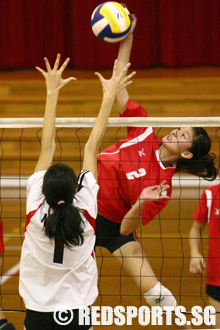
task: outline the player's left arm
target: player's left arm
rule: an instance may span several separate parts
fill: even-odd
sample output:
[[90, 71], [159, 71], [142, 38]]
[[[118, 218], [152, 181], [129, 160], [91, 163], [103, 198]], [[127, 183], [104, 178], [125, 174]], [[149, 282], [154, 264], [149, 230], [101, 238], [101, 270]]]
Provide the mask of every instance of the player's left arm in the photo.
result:
[[36, 69], [44, 76], [46, 83], [46, 91], [47, 93], [45, 110], [43, 127], [42, 134], [41, 147], [40, 154], [34, 173], [42, 170], [47, 170], [51, 166], [55, 149], [55, 126], [56, 112], [59, 90], [70, 81], [76, 79], [72, 77], [66, 79], [62, 79], [62, 74], [67, 65], [69, 61], [68, 57], [62, 66], [58, 69], [60, 61], [60, 54], [58, 54], [53, 68], [51, 70], [50, 64], [47, 58], [44, 58], [46, 66], [47, 72], [37, 66]]
[[191, 257], [190, 263], [189, 267], [192, 274], [202, 274], [204, 273], [204, 269], [206, 266], [205, 259], [201, 252], [200, 251], [200, 246], [202, 238], [202, 233], [205, 227], [206, 223], [202, 222], [197, 222], [199, 221], [194, 220], [189, 234], [189, 241]]
[[168, 199], [170, 198], [168, 196], [164, 196], [163, 197], [162, 192], [167, 190], [169, 188], [169, 184], [168, 186], [164, 180], [160, 185], [157, 185], [145, 188], [141, 193], [137, 201], [136, 202], [128, 212], [123, 219], [121, 224], [120, 231], [121, 234], [126, 236], [135, 231], [140, 227], [141, 223], [141, 217], [140, 219], [141, 212], [143, 208], [147, 201], [152, 201]]

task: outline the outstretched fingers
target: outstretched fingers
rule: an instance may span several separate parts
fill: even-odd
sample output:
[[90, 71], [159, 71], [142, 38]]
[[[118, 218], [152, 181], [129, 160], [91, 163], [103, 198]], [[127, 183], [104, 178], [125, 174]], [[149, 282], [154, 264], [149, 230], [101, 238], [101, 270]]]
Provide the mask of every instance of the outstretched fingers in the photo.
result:
[[128, 69], [131, 64], [129, 62], [119, 74], [117, 71], [117, 60], [115, 60], [114, 63], [113, 71], [111, 79], [107, 80], [99, 73], [95, 71], [95, 74], [99, 79], [102, 85], [102, 86], [104, 93], [110, 93], [110, 95], [117, 95], [120, 91], [121, 90], [126, 87], [132, 83], [131, 79], [136, 73], [135, 71], [130, 74], [127, 77], [126, 74]]
[[46, 67], [48, 72], [51, 71], [50, 63], [49, 62], [47, 58], [45, 57], [44, 59]]
[[133, 72], [122, 79], [121, 84], [122, 88], [123, 88], [131, 84], [132, 82], [131, 78], [136, 74], [136, 71], [133, 71]]
[[50, 64], [46, 56], [44, 59], [46, 67], [46, 70], [41, 69], [40, 67], [36, 67], [36, 68], [44, 77], [46, 81], [47, 91], [50, 94], [55, 91], [59, 91], [62, 87], [71, 81], [76, 80], [76, 78], [74, 77], [70, 77], [66, 79], [62, 79], [62, 74], [67, 65], [69, 61], [68, 57], [59, 69], [60, 61], [60, 54], [57, 54], [56, 61], [55, 59], [54, 65], [52, 70]]
[[77, 80], [75, 77], [70, 77], [66, 79], [64, 79], [65, 84], [66, 83], [67, 83], [74, 80], [74, 81]]
[[131, 63], [127, 63], [124, 67], [122, 71], [119, 74], [117, 71], [118, 65], [118, 61], [117, 58], [114, 62], [113, 68], [112, 77], [117, 77], [118, 75], [120, 79], [121, 77], [126, 75], [127, 73], [128, 68], [130, 67]]
[[102, 83], [103, 80], [105, 80], [102, 75], [98, 72], [95, 72], [95, 74], [99, 79]]
[[[53, 71], [56, 71], [61, 75], [65, 69], [70, 60], [70, 58], [67, 58], [62, 65], [58, 71], [58, 69], [60, 62], [61, 55], [58, 53], [54, 64]], [[47, 58], [45, 57], [44, 59], [47, 71], [48, 72], [52, 71], [50, 64]], [[36, 70], [40, 71], [43, 74], [39, 69]]]
[[38, 70], [45, 78], [46, 76], [46, 72], [42, 69], [39, 67], [37, 66], [35, 67], [37, 71]]
[[117, 75], [117, 71], [118, 63], [117, 58], [114, 62], [112, 74], [112, 77], [116, 77]]
[[66, 79], [64, 79], [62, 80], [63, 84], [62, 82], [62, 86], [59, 87], [59, 89], [63, 87], [63, 86], [67, 84], [71, 81], [73, 81], [78, 80], [74, 77], [70, 77]]
[[53, 70], [57, 71], [56, 70], [58, 69], [60, 61], [60, 54], [58, 53], [55, 61]]
[[58, 71], [59, 71], [60, 75], [61, 75], [67, 66], [68, 62], [69, 64], [70, 58], [67, 58], [62, 65]]
[[[120, 73], [117, 73], [117, 62], [115, 66], [114, 64], [113, 72], [113, 76], [118, 76], [120, 80], [122, 77], [126, 77], [127, 73], [128, 70], [131, 65], [131, 63], [127, 63], [124, 67]], [[116, 65], [116, 70], [114, 70], [115, 68]]]

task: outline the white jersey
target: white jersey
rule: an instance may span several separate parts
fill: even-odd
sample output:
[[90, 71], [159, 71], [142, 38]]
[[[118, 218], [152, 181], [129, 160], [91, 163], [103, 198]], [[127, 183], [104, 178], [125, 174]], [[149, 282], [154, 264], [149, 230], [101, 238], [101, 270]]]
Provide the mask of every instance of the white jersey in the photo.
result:
[[46, 171], [41, 171], [34, 174], [28, 179], [27, 188], [27, 225], [21, 255], [20, 272], [19, 291], [24, 301], [26, 308], [31, 310], [45, 312], [52, 312], [59, 307], [65, 306], [70, 309], [75, 309], [93, 304], [98, 294], [97, 283], [97, 267], [94, 254], [95, 234], [95, 221], [97, 214], [97, 195], [99, 187], [92, 173], [84, 169], [79, 176], [79, 189], [75, 196], [73, 204], [84, 212], [82, 216], [84, 224], [84, 243], [80, 246], [74, 246], [70, 249], [66, 247], [62, 250], [57, 249], [54, 240], [50, 239], [45, 235], [42, 220], [44, 215], [48, 213], [49, 206], [46, 202], [42, 190], [43, 179]]

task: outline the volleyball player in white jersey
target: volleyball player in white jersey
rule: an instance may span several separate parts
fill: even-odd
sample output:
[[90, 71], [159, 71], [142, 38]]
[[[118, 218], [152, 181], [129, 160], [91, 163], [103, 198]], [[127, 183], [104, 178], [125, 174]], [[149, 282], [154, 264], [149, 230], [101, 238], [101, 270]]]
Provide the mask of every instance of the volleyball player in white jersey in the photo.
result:
[[[167, 191], [167, 195], [171, 197], [172, 187], [172, 177], [175, 172], [183, 170], [198, 176], [211, 180], [215, 179], [217, 172], [214, 162], [214, 156], [210, 154], [211, 141], [204, 129], [200, 128], [186, 128], [175, 129], [161, 140], [155, 135], [153, 127], [127, 127], [127, 137], [102, 152], [98, 157], [98, 181], [100, 188], [98, 198], [98, 216], [96, 222], [96, 246], [102, 246], [108, 249], [119, 261], [126, 270], [133, 278], [147, 302], [153, 306], [176, 306], [176, 301], [171, 292], [158, 281], [137, 238], [136, 233], [137, 228], [148, 223], [167, 205], [168, 199], [158, 201], [146, 202], [142, 194], [142, 190], [151, 185], [158, 184], [164, 179], [170, 187]], [[140, 105], [131, 101], [126, 87], [117, 96], [119, 112], [122, 117], [147, 117], [145, 109]], [[118, 55], [118, 72], [129, 62], [133, 39], [133, 33], [136, 23], [136, 16], [133, 17], [131, 33], [121, 42]]]
[[124, 78], [124, 74], [130, 65], [127, 65], [121, 74], [117, 74], [117, 62], [115, 62], [112, 78], [107, 80], [97, 73], [103, 88], [103, 99], [97, 119], [84, 150], [83, 170], [80, 174], [78, 180], [73, 170], [64, 164], [58, 164], [51, 166], [55, 149], [55, 127], [56, 109], [59, 91], [62, 87], [75, 78], [62, 79], [62, 74], [68, 63], [68, 58], [59, 69], [60, 55], [58, 54], [53, 69], [45, 57], [47, 71], [37, 68], [46, 80], [47, 95], [40, 154], [34, 173], [28, 180], [27, 187], [27, 219], [25, 237], [22, 248], [20, 270], [19, 292], [23, 299], [27, 310], [24, 324], [26, 330], [89, 329], [91, 324], [83, 326], [78, 325], [78, 309], [92, 305], [98, 295], [97, 284], [97, 268], [94, 253], [95, 233], [94, 229], [97, 212], [97, 193], [99, 188], [96, 182], [97, 170], [97, 152], [106, 127], [107, 122], [115, 96], [119, 90], [132, 82], [130, 80], [134, 73]]

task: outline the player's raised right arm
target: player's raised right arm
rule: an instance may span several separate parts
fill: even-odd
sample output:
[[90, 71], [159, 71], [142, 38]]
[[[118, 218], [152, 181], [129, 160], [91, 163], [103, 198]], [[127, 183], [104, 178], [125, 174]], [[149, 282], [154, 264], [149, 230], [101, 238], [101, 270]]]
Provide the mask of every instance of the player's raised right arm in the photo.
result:
[[[132, 26], [129, 34], [125, 39], [121, 41], [118, 54], [117, 61], [118, 59], [118, 64], [117, 69], [119, 74], [122, 71], [126, 64], [130, 63], [130, 56], [132, 48], [133, 42], [133, 32], [135, 28], [137, 20], [136, 16], [133, 13], [132, 18]], [[121, 114], [125, 111], [126, 107], [129, 97], [129, 95], [126, 88], [124, 88], [118, 93], [117, 97], [118, 109]], [[125, 76], [127, 73], [126, 71]]]
[[97, 73], [96, 74], [99, 78], [102, 85], [103, 91], [103, 97], [100, 109], [94, 126], [91, 132], [88, 140], [85, 147], [84, 154], [83, 168], [90, 170], [93, 174], [96, 179], [97, 177], [97, 155], [100, 145], [103, 136], [105, 131], [114, 100], [119, 91], [127, 86], [132, 83], [131, 79], [136, 72], [132, 72], [130, 75], [126, 76], [127, 71], [130, 63], [127, 64], [120, 73], [118, 73], [117, 66], [117, 60], [114, 64], [113, 73], [111, 79], [107, 80], [102, 77], [101, 74]]

